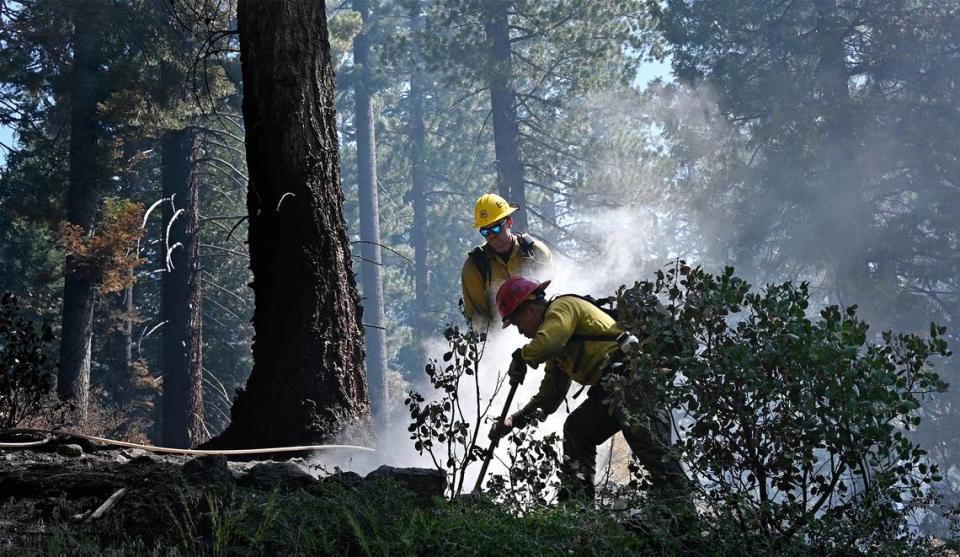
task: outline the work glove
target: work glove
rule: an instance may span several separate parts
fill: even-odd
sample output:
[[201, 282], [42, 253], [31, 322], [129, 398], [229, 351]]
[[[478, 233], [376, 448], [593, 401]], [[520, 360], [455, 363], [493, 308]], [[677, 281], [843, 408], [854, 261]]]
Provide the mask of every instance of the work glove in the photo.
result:
[[513, 429], [513, 425], [508, 425], [503, 422], [497, 421], [493, 426], [489, 432], [488, 437], [492, 442], [496, 442], [501, 438], [506, 435]]
[[522, 350], [519, 348], [513, 352], [511, 363], [507, 372], [510, 385], [518, 385], [523, 383], [527, 369], [527, 365], [522, 356]]
[[512, 415], [510, 419], [513, 428], [523, 428], [535, 419], [542, 422], [546, 417], [542, 410], [533, 406], [532, 408], [523, 408]]

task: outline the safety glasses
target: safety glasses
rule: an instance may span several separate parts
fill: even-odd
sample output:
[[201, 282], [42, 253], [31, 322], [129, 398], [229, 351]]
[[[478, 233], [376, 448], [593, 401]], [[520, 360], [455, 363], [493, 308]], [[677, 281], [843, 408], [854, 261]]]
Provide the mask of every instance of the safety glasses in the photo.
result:
[[491, 234], [500, 234], [506, 226], [508, 219], [504, 219], [498, 223], [489, 227], [479, 229], [479, 231], [482, 236], [486, 238]]

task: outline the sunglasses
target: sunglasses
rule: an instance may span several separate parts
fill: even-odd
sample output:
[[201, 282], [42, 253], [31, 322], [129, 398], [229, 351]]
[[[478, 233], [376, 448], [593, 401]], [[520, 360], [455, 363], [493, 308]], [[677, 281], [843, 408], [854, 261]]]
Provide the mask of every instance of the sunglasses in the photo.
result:
[[483, 237], [487, 237], [491, 234], [500, 234], [506, 226], [509, 219], [505, 219], [492, 226], [480, 229], [479, 232]]

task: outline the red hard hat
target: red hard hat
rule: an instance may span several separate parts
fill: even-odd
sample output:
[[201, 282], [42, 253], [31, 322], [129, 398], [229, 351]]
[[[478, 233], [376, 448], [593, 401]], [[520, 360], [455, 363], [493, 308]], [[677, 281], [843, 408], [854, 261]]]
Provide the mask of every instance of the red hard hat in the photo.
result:
[[542, 282], [522, 276], [510, 278], [502, 284], [498, 290], [496, 297], [496, 304], [501, 317], [503, 321], [504, 328], [509, 325], [508, 316], [515, 311], [520, 304], [525, 301], [533, 295], [542, 292], [550, 284], [549, 280]]

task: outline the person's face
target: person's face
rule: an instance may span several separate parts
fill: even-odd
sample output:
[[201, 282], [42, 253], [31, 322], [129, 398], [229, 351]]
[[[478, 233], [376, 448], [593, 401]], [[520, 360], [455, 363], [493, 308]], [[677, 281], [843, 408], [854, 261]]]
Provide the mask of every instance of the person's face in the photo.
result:
[[480, 232], [486, 239], [487, 244], [494, 250], [499, 253], [503, 253], [512, 247], [512, 236], [510, 230], [512, 223], [512, 218], [508, 217], [488, 227], [483, 228]]
[[542, 313], [541, 308], [537, 304], [527, 303], [520, 307], [510, 317], [511, 324], [516, 326], [519, 332], [524, 336], [531, 339], [535, 336], [541, 322]]

